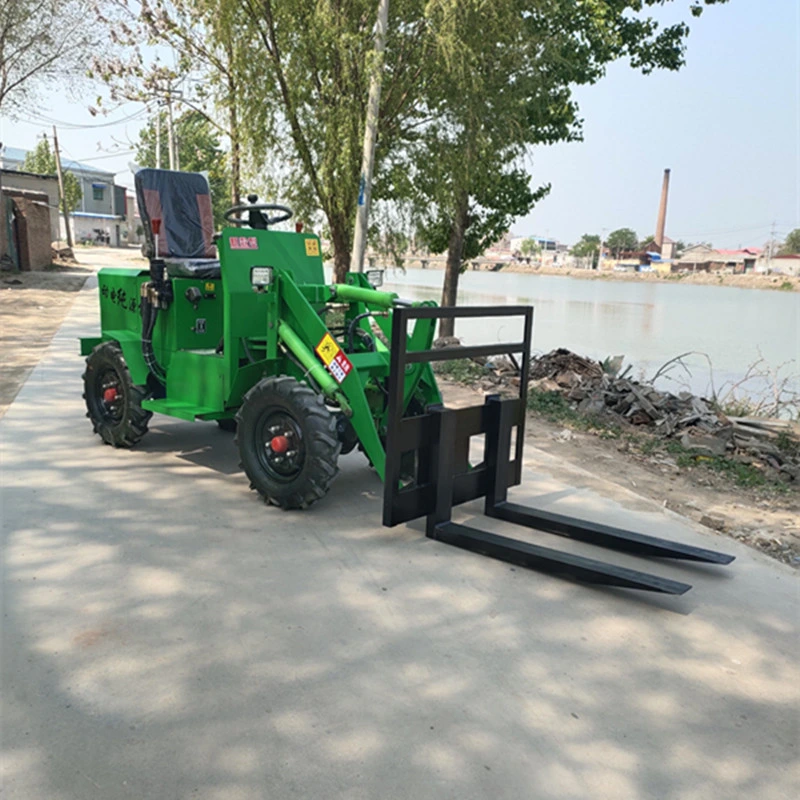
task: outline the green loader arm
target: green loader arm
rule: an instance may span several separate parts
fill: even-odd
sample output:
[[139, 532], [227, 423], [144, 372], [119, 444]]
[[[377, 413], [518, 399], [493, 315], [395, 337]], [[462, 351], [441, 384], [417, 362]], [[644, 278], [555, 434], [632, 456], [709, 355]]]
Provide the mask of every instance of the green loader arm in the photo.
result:
[[[385, 476], [385, 451], [383, 440], [386, 409], [384, 402], [377, 408], [368, 401], [367, 385], [381, 387], [389, 375], [390, 355], [388, 348], [376, 337], [374, 350], [343, 354], [342, 345], [333, 335], [307, 298], [310, 287], [297, 285], [290, 273], [278, 270], [274, 290], [279, 293], [281, 309], [278, 336], [281, 344], [302, 367], [306, 374], [333, 403], [338, 405], [348, 418], [363, 448], [382, 480]], [[391, 312], [398, 295], [358, 285], [364, 276], [349, 275], [353, 283], [325, 287], [329, 293], [326, 299], [350, 304], [346, 317], [349, 323], [367, 325], [372, 313], [389, 315], [375, 317], [384, 334], [391, 335]], [[405, 394], [406, 407], [416, 395], [422, 392], [422, 403], [440, 402], [440, 396], [429, 364], [418, 364], [405, 376]], [[408, 351], [430, 348], [433, 338], [435, 320], [419, 320], [408, 340]], [[322, 351], [335, 354], [331, 359], [351, 366], [340, 381], [333, 377], [332, 370], [314, 353]], [[326, 351], [321, 347], [327, 336], [334, 340]], [[375, 336], [369, 328], [361, 327], [369, 334]], [[319, 300], [319, 290], [312, 293]]]

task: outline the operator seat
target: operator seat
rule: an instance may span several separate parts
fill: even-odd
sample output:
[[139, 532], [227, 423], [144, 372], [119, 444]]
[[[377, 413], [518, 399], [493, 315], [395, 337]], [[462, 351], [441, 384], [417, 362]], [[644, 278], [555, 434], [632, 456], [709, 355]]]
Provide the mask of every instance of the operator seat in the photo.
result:
[[[138, 206], [143, 225], [146, 240], [143, 252], [150, 259], [163, 258], [169, 277], [188, 277], [204, 279], [220, 279], [221, 271], [213, 239], [214, 231], [210, 189], [204, 174], [149, 168], [136, 171], [134, 178]], [[158, 238], [158, 253], [152, 223], [156, 219], [161, 220]]]

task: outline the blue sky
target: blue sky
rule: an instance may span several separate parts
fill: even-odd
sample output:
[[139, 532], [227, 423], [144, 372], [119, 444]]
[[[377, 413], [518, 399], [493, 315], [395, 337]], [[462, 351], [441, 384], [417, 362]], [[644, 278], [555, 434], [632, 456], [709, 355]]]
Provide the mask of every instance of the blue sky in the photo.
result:
[[[599, 233], [630, 226], [642, 237], [654, 233], [663, 169], [672, 169], [666, 232], [671, 238], [687, 241], [711, 241], [718, 247], [763, 246], [774, 222], [778, 238], [800, 224], [800, 0], [732, 0], [726, 5], [708, 8], [700, 19], [691, 20], [686, 67], [678, 73], [657, 73], [645, 77], [622, 63], [612, 65], [602, 82], [576, 91], [584, 123], [584, 141], [538, 149], [530, 156], [535, 183], [552, 182], [552, 193], [513, 227], [514, 233], [546, 235], [571, 244], [584, 233]], [[92, 118], [86, 109], [98, 92], [89, 90], [84, 103], [71, 102], [56, 92], [20, 121], [0, 120], [0, 142], [29, 149], [43, 131], [52, 132], [46, 118], [70, 125], [59, 124], [59, 139], [65, 156], [117, 172], [117, 182], [131, 187], [130, 153], [109, 157], [109, 151], [134, 141], [145, 117], [140, 105], [128, 104], [109, 118]], [[684, 13], [690, 0], [678, 0], [656, 14], [666, 22]]]
[[[601, 83], [576, 90], [584, 122], [584, 141], [539, 149], [532, 154], [536, 183], [552, 182], [551, 195], [514, 226], [516, 233], [549, 235], [570, 243], [584, 234], [631, 226], [642, 238], [654, 232], [664, 167], [672, 169], [666, 231], [671, 238], [687, 241], [709, 240], [719, 247], [762, 246], [774, 221], [779, 234], [800, 226], [800, 0], [732, 0], [724, 6], [707, 8], [701, 18], [690, 21], [686, 66], [679, 73], [662, 72], [644, 76], [622, 63], [614, 63]], [[681, 0], [658, 16], [670, 20], [686, 6]]]

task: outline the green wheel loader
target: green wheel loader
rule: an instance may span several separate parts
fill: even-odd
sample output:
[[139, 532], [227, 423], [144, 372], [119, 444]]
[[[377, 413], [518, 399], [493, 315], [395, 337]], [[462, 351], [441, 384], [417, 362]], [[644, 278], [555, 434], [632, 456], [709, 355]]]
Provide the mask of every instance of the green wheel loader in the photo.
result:
[[[338, 456], [360, 446], [379, 475], [384, 478], [389, 350], [393, 309], [403, 302], [394, 294], [374, 288], [375, 275], [349, 274], [344, 285], [325, 285], [320, 239], [296, 226], [294, 233], [271, 229], [293, 215], [286, 207], [260, 204], [252, 194], [248, 204], [232, 208], [225, 214], [229, 225], [214, 235], [208, 185], [203, 175], [145, 168], [136, 174], [136, 191], [147, 240], [144, 248], [150, 269], [102, 269], [99, 273], [101, 336], [81, 339], [81, 353], [87, 355], [83, 389], [89, 418], [103, 442], [116, 447], [133, 447], [146, 433], [153, 412], [188, 420], [214, 420], [225, 430], [235, 430], [242, 466], [254, 489], [269, 502], [285, 509], [304, 508], [324, 497], [336, 475]], [[442, 401], [430, 366], [422, 363], [405, 374], [404, 403], [410, 414]], [[408, 338], [408, 349], [429, 349], [433, 340], [435, 320], [420, 320]]]
[[[81, 340], [81, 353], [87, 357], [83, 379], [87, 414], [102, 441], [116, 447], [133, 447], [146, 433], [153, 412], [188, 420], [211, 420], [235, 432], [242, 466], [253, 488], [268, 502], [284, 509], [304, 509], [326, 495], [336, 474], [338, 457], [359, 446], [384, 482], [383, 524], [391, 526], [425, 516], [427, 537], [522, 566], [588, 583], [683, 595], [689, 584], [514, 539], [451, 520], [453, 506], [483, 497], [487, 517], [639, 556], [679, 559], [724, 566], [733, 556], [510, 502], [506, 491], [521, 480], [533, 308], [526, 306], [439, 308], [433, 302], [409, 303], [370, 284], [369, 275], [348, 273], [345, 284], [325, 284], [319, 238], [297, 227], [293, 233], [270, 228], [292, 216], [287, 207], [259, 204], [255, 195], [226, 213], [227, 227], [214, 235], [208, 184], [203, 175], [147, 169], [136, 173], [137, 198], [146, 234], [149, 269], [102, 269], [98, 275], [102, 334]], [[518, 397], [488, 396], [484, 405], [455, 409], [445, 408], [430, 365], [433, 360], [519, 353]], [[431, 350], [437, 319], [482, 316], [523, 317], [525, 334], [520, 342]], [[477, 436], [484, 436], [483, 461], [469, 462]]]

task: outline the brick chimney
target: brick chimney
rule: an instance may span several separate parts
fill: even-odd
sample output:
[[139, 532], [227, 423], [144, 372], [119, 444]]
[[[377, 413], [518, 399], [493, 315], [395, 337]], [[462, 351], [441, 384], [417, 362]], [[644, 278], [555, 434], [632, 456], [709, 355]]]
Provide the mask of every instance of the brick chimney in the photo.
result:
[[664, 172], [660, 204], [655, 235], [655, 243], [660, 254], [661, 253], [664, 238], [667, 203], [670, 174], [670, 169], [666, 168]]

